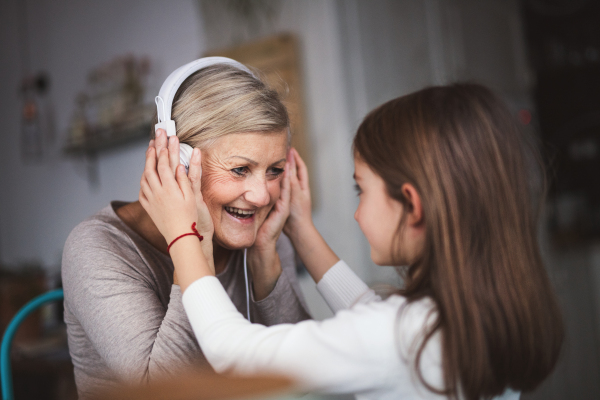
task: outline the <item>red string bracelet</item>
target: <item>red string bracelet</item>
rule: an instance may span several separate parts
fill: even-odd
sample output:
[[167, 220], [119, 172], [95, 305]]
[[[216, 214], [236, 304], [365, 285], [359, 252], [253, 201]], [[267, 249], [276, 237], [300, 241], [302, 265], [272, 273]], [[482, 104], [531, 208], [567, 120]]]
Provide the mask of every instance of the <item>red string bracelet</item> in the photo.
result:
[[173, 240], [171, 242], [168, 246], [167, 251], [169, 252], [170, 249], [173, 244], [178, 240], [186, 236], [196, 236], [201, 241], [203, 240], [203, 236], [199, 234], [199, 233], [196, 228], [196, 223], [194, 222], [191, 227], [191, 228], [193, 232], [184, 234], [179, 236]]

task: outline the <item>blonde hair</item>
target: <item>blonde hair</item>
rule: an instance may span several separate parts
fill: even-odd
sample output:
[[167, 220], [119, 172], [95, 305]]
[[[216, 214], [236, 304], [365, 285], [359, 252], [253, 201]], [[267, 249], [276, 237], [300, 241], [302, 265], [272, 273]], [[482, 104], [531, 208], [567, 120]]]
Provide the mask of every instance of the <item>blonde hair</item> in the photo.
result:
[[244, 71], [225, 64], [217, 64], [198, 71], [185, 80], [174, 97], [172, 117], [176, 124], [179, 141], [194, 147], [206, 148], [219, 138], [230, 134], [252, 132], [272, 133], [287, 129], [289, 142], [289, 116], [276, 91], [271, 89], [259, 79]]

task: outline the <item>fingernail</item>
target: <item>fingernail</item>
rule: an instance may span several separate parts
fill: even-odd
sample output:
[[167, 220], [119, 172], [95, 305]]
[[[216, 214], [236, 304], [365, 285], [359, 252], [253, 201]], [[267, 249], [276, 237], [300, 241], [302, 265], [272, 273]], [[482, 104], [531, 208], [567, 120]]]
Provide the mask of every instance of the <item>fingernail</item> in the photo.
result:
[[172, 136], [168, 138], [170, 144], [174, 144], [175, 140], [175, 136]]
[[194, 148], [193, 151], [192, 158], [194, 162], [198, 162], [200, 157], [200, 152], [199, 148]]
[[157, 138], [161, 136], [162, 134], [162, 130], [158, 129], [160, 130], [157, 130], [155, 135]]

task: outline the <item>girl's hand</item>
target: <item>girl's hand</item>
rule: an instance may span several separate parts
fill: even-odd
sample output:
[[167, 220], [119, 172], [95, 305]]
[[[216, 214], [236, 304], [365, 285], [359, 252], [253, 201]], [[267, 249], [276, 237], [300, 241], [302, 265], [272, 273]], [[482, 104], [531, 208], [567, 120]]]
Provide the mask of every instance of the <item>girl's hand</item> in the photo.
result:
[[[201, 188], [202, 166], [201, 150], [197, 148], [193, 150], [189, 168], [188, 178], [191, 183], [192, 188], [196, 201], [196, 206], [198, 214], [197, 229], [204, 238], [202, 245], [203, 252], [212, 268], [214, 269], [213, 248], [212, 238], [214, 233], [214, 226], [210, 214], [202, 196]], [[175, 177], [176, 168], [180, 165], [179, 154], [180, 149], [178, 137], [172, 136], [167, 139], [166, 132], [160, 128], [156, 133], [156, 139], [150, 141], [150, 147], [156, 148], [156, 154], [160, 154], [161, 150], [168, 147], [169, 161], [169, 165]], [[176, 276], [174, 280], [177, 284]]]
[[274, 287], [281, 273], [281, 263], [276, 248], [276, 243], [280, 235], [289, 213], [290, 193], [290, 182], [288, 170], [289, 166], [290, 153], [288, 151], [288, 160], [284, 169], [283, 178], [281, 182], [281, 190], [280, 197], [259, 229], [257, 235], [254, 245], [248, 251], [248, 264], [251, 270], [253, 278], [253, 287], [256, 300], [260, 300], [268, 296]]
[[311, 205], [311, 200], [307, 167], [295, 149], [292, 149], [290, 176], [290, 213], [283, 230], [291, 240], [295, 249], [315, 282], [318, 283], [327, 271], [340, 260], [329, 247], [315, 227], [312, 220]]
[[252, 247], [255, 249], [264, 250], [274, 248], [282, 230], [290, 211], [290, 189], [289, 168], [290, 152], [288, 152], [288, 159], [285, 166], [283, 176], [281, 183], [281, 188], [280, 197], [274, 205], [267, 217], [257, 232], [257, 236], [254, 244]]
[[169, 155], [166, 148], [161, 148], [158, 156], [155, 147], [149, 147], [146, 154], [146, 163], [141, 182], [141, 188], [139, 198], [140, 202], [168, 243], [182, 234], [191, 232], [191, 225], [198, 220], [198, 215], [195, 196], [190, 183], [185, 173], [185, 168], [179, 164], [175, 169], [175, 178], [173, 175], [173, 171], [169, 164]]
[[289, 216], [283, 230], [287, 236], [291, 238], [295, 235], [302, 229], [313, 228], [311, 205], [311, 197], [307, 167], [296, 150], [292, 148], [290, 152], [289, 170], [290, 188], [290, 197]]

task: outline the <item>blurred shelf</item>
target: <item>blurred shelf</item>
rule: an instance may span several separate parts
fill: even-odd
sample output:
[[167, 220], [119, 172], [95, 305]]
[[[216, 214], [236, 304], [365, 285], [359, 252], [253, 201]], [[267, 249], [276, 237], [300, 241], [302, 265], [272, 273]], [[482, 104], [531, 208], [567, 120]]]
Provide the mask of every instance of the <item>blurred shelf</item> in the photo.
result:
[[88, 134], [85, 140], [67, 143], [63, 150], [65, 154], [72, 156], [77, 156], [88, 155], [111, 150], [133, 142], [140, 141], [144, 139], [150, 140], [151, 124], [149, 123], [128, 126], [94, 131]]

